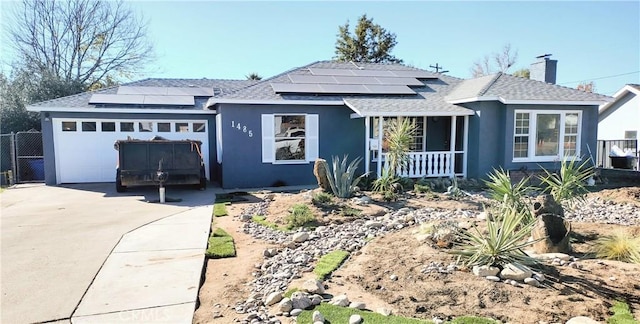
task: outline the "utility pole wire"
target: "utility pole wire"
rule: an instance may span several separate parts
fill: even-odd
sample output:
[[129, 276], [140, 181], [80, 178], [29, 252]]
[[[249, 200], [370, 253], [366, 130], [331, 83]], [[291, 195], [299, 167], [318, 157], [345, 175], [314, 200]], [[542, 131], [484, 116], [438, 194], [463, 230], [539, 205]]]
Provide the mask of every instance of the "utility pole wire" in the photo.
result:
[[614, 75], [601, 77], [595, 78], [587, 78], [582, 80], [576, 81], [567, 82], [561, 83], [558, 85], [563, 85], [567, 84], [584, 82], [610, 78], [627, 75], [638, 73], [640, 73], [640, 71], [633, 71], [635, 72], [631, 72]]

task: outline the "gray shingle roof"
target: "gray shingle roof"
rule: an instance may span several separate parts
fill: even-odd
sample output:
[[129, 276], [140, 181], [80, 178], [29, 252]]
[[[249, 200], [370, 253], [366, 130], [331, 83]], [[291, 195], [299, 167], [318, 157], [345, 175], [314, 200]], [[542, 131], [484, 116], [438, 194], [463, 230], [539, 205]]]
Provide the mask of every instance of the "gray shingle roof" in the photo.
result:
[[[219, 89], [219, 95], [223, 95], [227, 93], [231, 93], [239, 89], [255, 83], [257, 81], [241, 80], [200, 79], [176, 79], [150, 78], [121, 85], [126, 86], [155, 87], [200, 87], [215, 88]], [[57, 107], [80, 108], [92, 108], [96, 106], [88, 103], [93, 94], [116, 94], [119, 86], [117, 86], [90, 92], [86, 92], [70, 96], [50, 100], [32, 104], [31, 107]]]
[[450, 101], [455, 101], [479, 97], [499, 97], [505, 100], [529, 100], [552, 101], [608, 101], [612, 98], [595, 93], [591, 93], [575, 89], [534, 80], [518, 77], [503, 73], [497, 73], [490, 75], [463, 81], [446, 99]]

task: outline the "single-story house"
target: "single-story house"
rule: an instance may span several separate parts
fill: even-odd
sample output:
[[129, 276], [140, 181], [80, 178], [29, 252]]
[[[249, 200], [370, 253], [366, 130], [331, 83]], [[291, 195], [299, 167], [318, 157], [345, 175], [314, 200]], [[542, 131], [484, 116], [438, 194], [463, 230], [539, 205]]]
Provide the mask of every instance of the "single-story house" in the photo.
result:
[[637, 139], [640, 132], [640, 85], [636, 84], [627, 84], [614, 94], [614, 100], [601, 105], [599, 110], [598, 127], [598, 140], [606, 140]]
[[233, 80], [201, 80], [150, 79], [34, 104], [27, 109], [41, 113], [44, 146], [46, 183], [50, 185], [65, 183], [114, 181], [117, 152], [113, 148], [114, 140], [130, 138], [146, 139], [156, 135], [171, 139], [196, 139], [203, 142], [202, 153], [208, 178], [226, 188], [242, 188], [281, 185], [310, 185], [316, 182], [312, 172], [314, 161], [319, 157], [329, 160], [334, 156], [363, 157], [359, 171], [380, 175], [386, 159], [385, 130], [391, 121], [408, 118], [417, 125], [408, 167], [400, 171], [403, 177], [458, 177], [481, 178], [498, 166], [508, 169], [551, 167], [565, 156], [583, 157], [588, 145], [595, 147], [597, 135], [598, 107], [611, 98], [565, 87], [554, 85], [556, 61], [545, 57], [532, 66], [532, 80], [501, 73], [466, 80], [403, 65], [324, 61], [317, 62], [259, 81]]

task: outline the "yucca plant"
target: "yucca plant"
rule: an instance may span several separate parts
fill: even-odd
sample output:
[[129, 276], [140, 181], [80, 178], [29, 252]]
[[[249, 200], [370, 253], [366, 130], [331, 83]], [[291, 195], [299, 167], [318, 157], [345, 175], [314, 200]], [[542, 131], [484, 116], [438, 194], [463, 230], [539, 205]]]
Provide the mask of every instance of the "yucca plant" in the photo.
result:
[[535, 189], [534, 187], [527, 185], [529, 177], [524, 178], [514, 185], [508, 172], [501, 168], [497, 170], [495, 168], [489, 176], [489, 181], [485, 180], [484, 182], [488, 189], [489, 194], [492, 199], [500, 203], [507, 208], [512, 208], [524, 214], [523, 222], [528, 223], [533, 221], [533, 216], [529, 210], [528, 205], [528, 198], [527, 193]]
[[396, 175], [408, 161], [408, 153], [411, 148], [417, 128], [416, 124], [408, 118], [404, 118], [402, 121], [394, 120], [389, 123], [389, 126], [385, 134], [385, 138], [387, 145], [387, 156], [389, 163], [390, 174]]
[[595, 253], [598, 258], [621, 261], [631, 263], [640, 263], [640, 237], [634, 237], [629, 233], [625, 231], [617, 231], [610, 235], [607, 235], [599, 239], [595, 243]]
[[329, 170], [327, 163], [323, 161], [325, 169], [327, 172], [327, 179], [334, 195], [339, 198], [348, 198], [352, 196], [354, 189], [366, 174], [356, 177], [355, 174], [358, 165], [362, 159], [359, 157], [357, 158], [347, 165], [348, 155], [345, 155], [342, 160], [336, 156], [332, 156], [332, 164], [333, 168]]
[[514, 208], [507, 208], [502, 216], [499, 220], [491, 221], [487, 220], [487, 234], [482, 233], [474, 226], [475, 233], [467, 231], [462, 234], [463, 243], [456, 249], [450, 252], [460, 256], [464, 264], [469, 267], [479, 265], [504, 266], [508, 264], [514, 264], [524, 266], [536, 264], [537, 260], [528, 256], [522, 249], [537, 242], [527, 240], [536, 222], [524, 223], [522, 219], [526, 216]]
[[558, 203], [565, 205], [572, 206], [575, 202], [583, 201], [585, 196], [588, 191], [585, 186], [587, 180], [594, 175], [593, 167], [589, 166], [590, 160], [586, 158], [582, 163], [577, 164], [575, 159], [564, 158], [561, 162], [559, 173], [552, 173], [544, 168], [545, 176], [539, 176], [542, 183], [545, 187], [543, 191], [551, 194]]

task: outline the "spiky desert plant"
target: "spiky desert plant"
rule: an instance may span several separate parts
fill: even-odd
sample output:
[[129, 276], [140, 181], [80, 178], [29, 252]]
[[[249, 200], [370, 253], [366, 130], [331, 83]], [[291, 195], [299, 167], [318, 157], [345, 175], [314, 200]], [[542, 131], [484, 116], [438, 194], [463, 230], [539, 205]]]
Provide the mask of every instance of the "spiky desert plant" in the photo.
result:
[[355, 177], [357, 167], [361, 160], [360, 156], [347, 165], [348, 155], [346, 155], [341, 159], [336, 156], [332, 156], [332, 169], [329, 169], [328, 164], [324, 161], [320, 163], [324, 163], [325, 170], [327, 170], [327, 179], [334, 195], [339, 198], [347, 198], [351, 197], [357, 184], [367, 175], [365, 174]]
[[523, 223], [524, 214], [519, 212], [514, 208], [508, 208], [499, 220], [491, 221], [487, 221], [487, 234], [483, 234], [477, 227], [473, 227], [475, 232], [467, 231], [462, 234], [463, 243], [450, 253], [459, 255], [466, 266], [482, 265], [503, 266], [510, 263], [525, 266], [537, 263], [536, 259], [529, 257], [522, 249], [537, 242], [527, 240], [536, 222]]
[[533, 222], [533, 216], [529, 210], [528, 205], [528, 198], [527, 193], [535, 189], [534, 187], [527, 185], [530, 177], [525, 177], [515, 184], [512, 181], [509, 172], [501, 168], [497, 170], [493, 168], [493, 172], [488, 175], [489, 180], [483, 181], [488, 188], [488, 190], [490, 197], [507, 208], [513, 208], [519, 212], [524, 213], [523, 222], [528, 223]]
[[587, 158], [580, 164], [576, 164], [576, 159], [564, 158], [561, 162], [559, 173], [553, 173], [543, 168], [545, 175], [539, 177], [542, 183], [546, 187], [542, 190], [551, 194], [558, 203], [571, 207], [576, 202], [582, 201], [588, 191], [585, 186], [587, 180], [594, 175], [594, 171], [592, 167], [588, 165], [591, 161]]
[[621, 261], [631, 263], [640, 263], [640, 237], [634, 237], [629, 233], [625, 231], [617, 231], [598, 239], [595, 243], [595, 253], [598, 258]]
[[389, 126], [385, 134], [385, 139], [388, 146], [387, 151], [387, 156], [389, 164], [390, 173], [395, 176], [402, 167], [405, 166], [408, 161], [408, 153], [413, 142], [417, 127], [415, 123], [408, 118], [404, 118], [402, 121], [394, 120], [389, 123]]
[[382, 175], [375, 180], [374, 181], [372, 187], [374, 192], [383, 193], [392, 191], [392, 187], [394, 184], [399, 182], [399, 178], [394, 174], [390, 172], [389, 168], [384, 168], [382, 171]]

